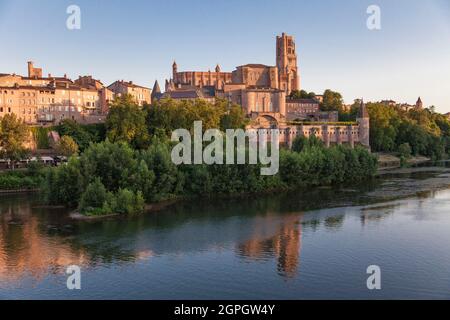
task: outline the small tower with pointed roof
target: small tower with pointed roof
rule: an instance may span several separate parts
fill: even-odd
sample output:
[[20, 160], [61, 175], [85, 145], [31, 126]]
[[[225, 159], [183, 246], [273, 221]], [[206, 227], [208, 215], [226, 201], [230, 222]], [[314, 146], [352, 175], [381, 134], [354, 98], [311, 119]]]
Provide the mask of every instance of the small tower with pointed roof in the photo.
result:
[[176, 79], [177, 70], [178, 70], [177, 64], [175, 60], [174, 61], [172, 66], [173, 74], [172, 78], [175, 79]]
[[357, 121], [357, 122], [359, 126], [359, 142], [364, 146], [370, 150], [370, 120], [368, 110], [362, 98], [358, 114]]
[[417, 109], [421, 109], [423, 108], [423, 104], [421, 98], [422, 97], [419, 97], [416, 103], [416, 107]]
[[159, 100], [162, 94], [161, 91], [158, 81], [156, 80], [153, 87], [151, 97], [151, 101]]

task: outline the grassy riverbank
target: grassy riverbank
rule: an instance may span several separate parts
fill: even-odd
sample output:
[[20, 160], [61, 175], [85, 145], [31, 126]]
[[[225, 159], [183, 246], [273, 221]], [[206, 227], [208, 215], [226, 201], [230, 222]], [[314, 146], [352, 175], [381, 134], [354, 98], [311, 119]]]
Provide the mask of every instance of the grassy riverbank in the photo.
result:
[[45, 173], [43, 169], [34, 170], [33, 168], [26, 170], [4, 171], [0, 171], [0, 193], [23, 192], [38, 191], [45, 179]]
[[419, 155], [415, 156], [411, 156], [403, 161], [401, 157], [397, 154], [387, 153], [376, 153], [378, 161], [378, 166], [379, 170], [387, 170], [397, 168], [404, 166], [413, 166], [418, 164], [425, 163], [431, 161], [430, 158]]

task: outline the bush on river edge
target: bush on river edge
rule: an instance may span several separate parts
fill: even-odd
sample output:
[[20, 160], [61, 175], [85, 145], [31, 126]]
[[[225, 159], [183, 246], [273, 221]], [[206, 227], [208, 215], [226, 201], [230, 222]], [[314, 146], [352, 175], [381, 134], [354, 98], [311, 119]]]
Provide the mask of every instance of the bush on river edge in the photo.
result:
[[45, 200], [50, 204], [62, 204], [72, 207], [78, 207], [81, 213], [89, 215], [100, 215], [114, 213], [129, 214], [143, 212], [145, 203], [151, 203], [178, 197], [206, 197], [260, 192], [353, 182], [369, 178], [375, 174], [377, 166], [377, 159], [362, 147], [351, 148], [344, 146], [334, 146], [326, 149], [321, 143], [295, 142], [303, 147], [292, 150], [280, 149], [280, 169], [278, 174], [273, 176], [260, 176], [260, 165], [174, 165], [171, 160], [171, 143], [154, 137], [146, 150], [135, 150], [125, 143], [114, 143], [107, 141], [91, 145], [78, 157], [72, 157], [66, 165], [48, 170], [42, 190]]
[[27, 170], [20, 170], [0, 172], [0, 190], [6, 191], [21, 190], [29, 190], [38, 189], [45, 179], [45, 171], [40, 164], [36, 163], [32, 163]]

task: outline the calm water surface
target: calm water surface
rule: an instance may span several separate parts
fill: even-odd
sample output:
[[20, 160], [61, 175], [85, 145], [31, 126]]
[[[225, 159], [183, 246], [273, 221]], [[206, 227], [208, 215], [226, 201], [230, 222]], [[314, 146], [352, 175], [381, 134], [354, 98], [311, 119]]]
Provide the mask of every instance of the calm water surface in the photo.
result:
[[[79, 222], [69, 219], [66, 210], [41, 208], [37, 195], [0, 196], [0, 299], [72, 299], [167, 299], [303, 299], [322, 298], [341, 299], [401, 298], [450, 299], [450, 189], [437, 192], [427, 192], [408, 199], [381, 202], [373, 196], [373, 192], [391, 192], [402, 189], [404, 183], [443, 177], [429, 173], [424, 175], [388, 176], [379, 181], [352, 188], [326, 189], [233, 200], [183, 202], [159, 212], [135, 217], [92, 222]], [[80, 265], [82, 272], [82, 290], [69, 291], [66, 287], [65, 268], [73, 264]], [[369, 291], [366, 287], [366, 268], [373, 264], [381, 266], [382, 275], [382, 291]]]

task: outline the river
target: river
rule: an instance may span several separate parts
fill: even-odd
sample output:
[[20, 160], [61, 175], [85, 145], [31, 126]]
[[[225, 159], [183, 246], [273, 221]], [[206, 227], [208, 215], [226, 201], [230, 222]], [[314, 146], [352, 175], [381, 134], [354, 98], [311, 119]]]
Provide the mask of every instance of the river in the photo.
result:
[[[352, 187], [328, 188], [228, 200], [202, 200], [181, 202], [160, 211], [133, 217], [113, 218], [100, 221], [71, 221], [67, 209], [51, 209], [40, 206], [38, 195], [0, 195], [0, 299], [317, 299], [416, 299], [450, 299], [450, 187], [449, 169], [430, 168], [424, 172], [401, 171], [383, 175], [376, 180]], [[78, 265], [81, 269], [81, 290], [67, 290], [65, 269], [70, 265]], [[375, 264], [381, 269], [381, 290], [367, 290], [367, 268]]]

